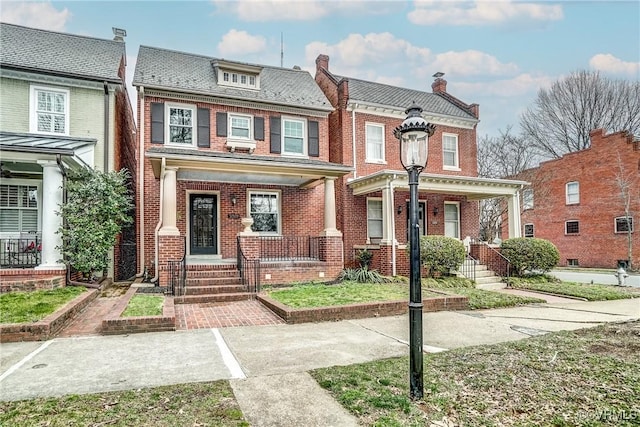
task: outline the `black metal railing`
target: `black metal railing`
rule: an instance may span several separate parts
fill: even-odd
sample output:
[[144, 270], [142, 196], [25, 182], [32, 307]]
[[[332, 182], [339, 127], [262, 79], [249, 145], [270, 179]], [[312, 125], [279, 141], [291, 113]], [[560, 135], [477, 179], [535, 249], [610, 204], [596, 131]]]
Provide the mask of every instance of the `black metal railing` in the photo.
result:
[[502, 253], [491, 247], [485, 244], [486, 250], [488, 250], [489, 256], [487, 256], [487, 260], [486, 264], [488, 268], [498, 275], [508, 279], [511, 275], [513, 267], [511, 263]]
[[38, 266], [41, 262], [42, 241], [38, 235], [33, 235], [35, 236], [16, 238], [0, 239], [0, 267], [5, 268], [32, 268]]
[[240, 236], [237, 239], [237, 266], [241, 279], [241, 283], [247, 292], [254, 293], [258, 293], [260, 290], [260, 259], [255, 259], [249, 260], [242, 251]]
[[459, 271], [463, 276], [471, 280], [476, 281], [476, 267], [479, 262], [474, 258], [471, 255], [467, 254], [466, 258], [462, 265], [460, 266]]
[[310, 260], [319, 260], [319, 246], [320, 238], [315, 236], [260, 236], [260, 259], [266, 261]]
[[184, 245], [183, 254], [181, 260], [171, 260], [167, 261], [169, 273], [169, 280], [167, 292], [175, 296], [181, 296], [185, 295], [186, 287], [186, 237], [183, 237]]

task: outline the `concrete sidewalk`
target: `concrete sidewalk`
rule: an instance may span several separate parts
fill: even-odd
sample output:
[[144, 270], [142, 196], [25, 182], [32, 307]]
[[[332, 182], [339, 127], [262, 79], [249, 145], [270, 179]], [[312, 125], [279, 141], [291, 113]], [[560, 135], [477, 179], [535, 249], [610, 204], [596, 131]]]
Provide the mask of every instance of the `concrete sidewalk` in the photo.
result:
[[[10, 343], [0, 345], [0, 400], [15, 400], [80, 393], [98, 392], [223, 379], [229, 379], [241, 408], [252, 426], [343, 426], [356, 425], [356, 420], [315, 383], [306, 372], [316, 368], [351, 364], [408, 354], [408, 315], [401, 316], [307, 324], [240, 327], [115, 336], [99, 336], [75, 338], [57, 338], [48, 342]], [[602, 323], [640, 318], [640, 301], [636, 299], [598, 302], [575, 301], [491, 310], [425, 313], [423, 319], [425, 351], [433, 351], [516, 340], [553, 331], [590, 327]]]

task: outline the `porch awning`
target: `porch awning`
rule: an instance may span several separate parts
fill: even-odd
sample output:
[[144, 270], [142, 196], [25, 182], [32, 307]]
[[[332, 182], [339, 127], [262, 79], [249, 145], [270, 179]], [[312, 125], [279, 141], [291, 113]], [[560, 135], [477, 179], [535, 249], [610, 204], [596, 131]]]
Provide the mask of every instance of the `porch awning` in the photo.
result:
[[2, 151], [3, 162], [11, 161], [18, 162], [44, 160], [53, 160], [59, 155], [63, 157], [63, 161], [67, 166], [72, 168], [89, 167], [87, 160], [92, 162], [93, 154], [93, 149], [97, 141], [96, 139], [22, 133], [6, 132], [0, 132], [0, 151]]
[[188, 149], [161, 147], [153, 147], [146, 151], [146, 157], [150, 159], [155, 177], [160, 177], [161, 163], [164, 157], [167, 166], [178, 167], [177, 180], [189, 180], [236, 183], [256, 183], [293, 186], [304, 188], [312, 187], [321, 183], [328, 177], [338, 178], [351, 172], [353, 168], [339, 164], [303, 158], [262, 156], [252, 154], [211, 152]]
[[[498, 179], [422, 173], [419, 178], [419, 191], [466, 196], [468, 200], [478, 200], [515, 194], [523, 187], [530, 184], [525, 181]], [[349, 180], [348, 185], [353, 191], [355, 195], [363, 195], [383, 190], [386, 186], [391, 185], [394, 189], [409, 190], [407, 171], [384, 170], [360, 178]]]

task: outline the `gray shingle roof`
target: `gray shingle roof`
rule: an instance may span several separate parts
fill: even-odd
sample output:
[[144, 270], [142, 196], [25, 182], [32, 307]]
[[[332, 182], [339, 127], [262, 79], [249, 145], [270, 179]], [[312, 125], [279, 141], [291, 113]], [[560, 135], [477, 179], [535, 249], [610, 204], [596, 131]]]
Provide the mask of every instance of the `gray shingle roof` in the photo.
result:
[[0, 23], [0, 63], [2, 67], [50, 73], [58, 75], [103, 81], [120, 82], [118, 72], [121, 60], [125, 54], [125, 44], [121, 42], [42, 30], [5, 23]]
[[270, 103], [275, 104], [331, 111], [331, 105], [310, 74], [306, 71], [250, 64], [262, 68], [260, 75], [260, 90], [254, 90], [219, 86], [212, 62], [216, 58], [193, 54], [145, 46], [140, 46], [133, 81], [133, 86], [142, 86], [176, 91]]
[[339, 81], [342, 79], [348, 79], [349, 95], [350, 100], [395, 107], [403, 109], [407, 108], [415, 101], [426, 112], [475, 120], [477, 119], [469, 112], [446, 99], [439, 94], [404, 88], [346, 77], [333, 75]]

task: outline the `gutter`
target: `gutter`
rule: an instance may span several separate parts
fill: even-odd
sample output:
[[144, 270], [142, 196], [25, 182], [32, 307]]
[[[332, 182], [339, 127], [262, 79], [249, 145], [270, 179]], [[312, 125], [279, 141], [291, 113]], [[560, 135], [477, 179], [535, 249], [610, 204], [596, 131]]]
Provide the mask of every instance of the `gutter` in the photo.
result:
[[[135, 277], [143, 277], [147, 269], [145, 263], [145, 243], [144, 198], [144, 152], [145, 130], [144, 93], [144, 87], [140, 86], [138, 90], [138, 97], [141, 101], [138, 105], [137, 109], [139, 122], [138, 131], [137, 135], [139, 139], [138, 158], [138, 174], [137, 178], [138, 182], [138, 220], [139, 240], [138, 265], [141, 270]], [[142, 106], [142, 113], [140, 110], [140, 103]]]
[[352, 111], [352, 151], [353, 163], [353, 179], [357, 179], [357, 170], [356, 149], [356, 134], [355, 115], [355, 111], [359, 105], [356, 103], [353, 108]]
[[109, 90], [107, 81], [104, 81], [104, 165], [103, 167], [106, 174], [109, 170], [109, 137], [110, 139], [109, 126], [110, 121], [109, 118], [110, 114], [109, 107]]

